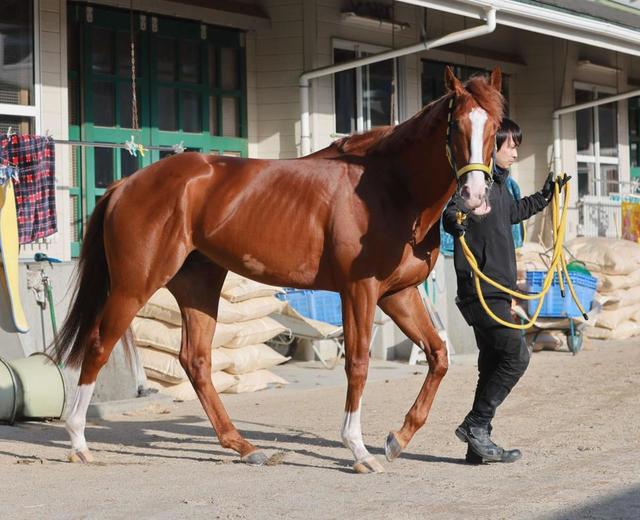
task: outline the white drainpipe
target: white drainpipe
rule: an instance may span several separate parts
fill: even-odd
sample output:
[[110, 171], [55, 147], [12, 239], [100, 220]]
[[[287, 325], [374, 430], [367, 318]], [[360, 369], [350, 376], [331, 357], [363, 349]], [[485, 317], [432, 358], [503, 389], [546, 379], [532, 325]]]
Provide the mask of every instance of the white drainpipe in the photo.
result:
[[633, 97], [640, 96], [640, 89], [636, 89], [625, 93], [589, 102], [572, 105], [558, 109], [553, 112], [553, 140], [554, 158], [553, 162], [555, 175], [562, 173], [562, 165], [560, 145], [560, 139], [561, 135], [560, 128], [560, 117], [565, 114], [573, 113], [580, 110], [594, 107], [615, 102]]
[[301, 110], [301, 155], [308, 155], [311, 151], [310, 127], [309, 118], [309, 98], [310, 80], [366, 65], [415, 53], [456, 42], [491, 33], [496, 29], [496, 10], [492, 8], [486, 11], [486, 24], [452, 33], [444, 36], [402, 48], [384, 52], [356, 60], [317, 69], [303, 73], [299, 79]]

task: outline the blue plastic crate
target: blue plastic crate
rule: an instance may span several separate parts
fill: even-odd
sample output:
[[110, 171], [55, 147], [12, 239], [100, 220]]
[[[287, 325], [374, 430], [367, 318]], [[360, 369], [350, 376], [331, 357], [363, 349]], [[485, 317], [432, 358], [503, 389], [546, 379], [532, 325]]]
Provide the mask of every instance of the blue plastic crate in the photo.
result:
[[[539, 317], [580, 317], [581, 313], [571, 295], [564, 276], [565, 294], [564, 298], [561, 296], [557, 273], [554, 273], [552, 285], [544, 300]], [[596, 290], [597, 280], [595, 277], [582, 273], [569, 271], [569, 275], [574, 287], [577, 296], [581, 304], [587, 313], [590, 310]], [[526, 277], [529, 294], [538, 293], [542, 290], [543, 283], [547, 272], [539, 271], [527, 271]], [[529, 315], [533, 315], [539, 304], [539, 300], [529, 300]]]
[[321, 290], [309, 290], [291, 289], [285, 288], [285, 294], [276, 294], [278, 298], [289, 303], [292, 307], [302, 315], [309, 318], [338, 326], [342, 326], [342, 312], [340, 295], [336, 292]]

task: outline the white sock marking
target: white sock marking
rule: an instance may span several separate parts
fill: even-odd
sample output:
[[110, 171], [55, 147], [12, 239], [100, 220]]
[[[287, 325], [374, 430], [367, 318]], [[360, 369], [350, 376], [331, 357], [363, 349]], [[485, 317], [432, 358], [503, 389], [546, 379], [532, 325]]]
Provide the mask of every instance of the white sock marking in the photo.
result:
[[95, 382], [88, 385], [80, 385], [78, 388], [72, 410], [66, 421], [65, 426], [70, 436], [72, 451], [76, 452], [86, 450], [87, 448], [84, 432], [86, 424], [86, 415], [95, 387]]
[[361, 426], [361, 422], [360, 418], [361, 414], [361, 400], [358, 409], [352, 412], [345, 412], [342, 429], [342, 439], [345, 446], [351, 450], [355, 458], [356, 462], [361, 461], [372, 456], [365, 447], [362, 439]]

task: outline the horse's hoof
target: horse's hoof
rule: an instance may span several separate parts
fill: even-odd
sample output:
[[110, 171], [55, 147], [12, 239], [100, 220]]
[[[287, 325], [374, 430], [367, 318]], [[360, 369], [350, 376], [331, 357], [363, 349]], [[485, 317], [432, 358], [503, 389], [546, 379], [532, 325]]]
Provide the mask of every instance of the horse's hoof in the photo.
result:
[[397, 458], [401, 454], [403, 449], [398, 441], [396, 436], [394, 432], [390, 432], [386, 439], [385, 444], [385, 455], [387, 460], [391, 462]]
[[261, 451], [256, 450], [241, 458], [241, 461], [251, 466], [261, 466], [268, 462], [268, 457]]
[[69, 462], [76, 463], [90, 463], [94, 462], [94, 458], [90, 451], [88, 450], [73, 451], [69, 454], [68, 458]]
[[354, 471], [361, 474], [376, 473], [384, 473], [385, 471], [383, 466], [379, 463], [375, 457], [372, 456], [368, 458], [357, 462], [353, 466]]

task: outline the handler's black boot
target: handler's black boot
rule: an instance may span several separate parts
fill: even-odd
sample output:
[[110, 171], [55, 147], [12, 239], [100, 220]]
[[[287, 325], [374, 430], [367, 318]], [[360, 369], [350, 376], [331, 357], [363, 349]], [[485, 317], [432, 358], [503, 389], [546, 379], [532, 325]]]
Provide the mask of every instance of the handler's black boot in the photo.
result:
[[[489, 462], [473, 451], [470, 445], [468, 445], [467, 452], [465, 457], [465, 461], [470, 464], [475, 465], [480, 465]], [[501, 459], [499, 462], [509, 463], [514, 462], [520, 459], [522, 455], [519, 449], [507, 450], [503, 450]]]
[[472, 464], [481, 464], [484, 462], [514, 462], [522, 457], [520, 450], [505, 450], [494, 443], [490, 438], [490, 434], [487, 428], [469, 426], [463, 423], [456, 430], [456, 436], [462, 441], [468, 443], [468, 449], [466, 457], [466, 461]]

